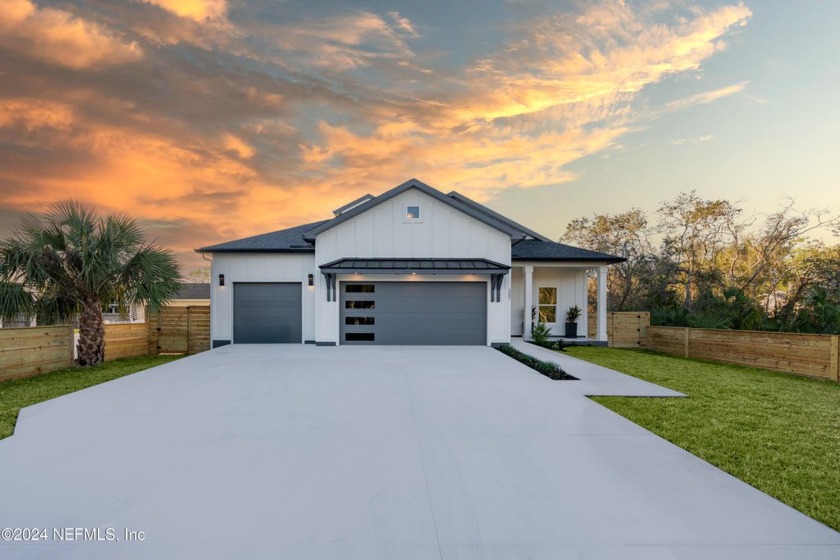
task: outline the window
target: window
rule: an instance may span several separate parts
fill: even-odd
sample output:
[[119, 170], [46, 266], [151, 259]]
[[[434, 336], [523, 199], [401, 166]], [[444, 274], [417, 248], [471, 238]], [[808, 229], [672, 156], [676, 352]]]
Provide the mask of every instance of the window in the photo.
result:
[[345, 301], [345, 309], [375, 309], [375, 301]]
[[541, 323], [556, 323], [557, 321], [556, 315], [557, 311], [557, 287], [540, 287], [538, 290], [538, 321]]
[[420, 206], [416, 205], [406, 205], [405, 220], [408, 221], [418, 221], [421, 219], [420, 210]]
[[345, 317], [345, 325], [375, 325], [375, 317]]
[[345, 341], [374, 341], [375, 337], [374, 333], [345, 333]]
[[372, 284], [351, 284], [345, 286], [345, 293], [375, 293], [375, 286]]

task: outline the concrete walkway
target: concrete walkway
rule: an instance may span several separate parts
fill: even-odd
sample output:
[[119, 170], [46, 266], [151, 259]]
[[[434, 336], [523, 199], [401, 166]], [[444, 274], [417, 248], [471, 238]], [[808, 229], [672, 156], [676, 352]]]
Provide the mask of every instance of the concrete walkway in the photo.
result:
[[565, 354], [549, 350], [524, 341], [520, 338], [513, 338], [512, 345], [518, 350], [544, 361], [557, 363], [564, 371], [578, 378], [579, 382], [568, 384], [567, 389], [583, 395], [596, 396], [673, 397], [684, 397], [684, 394], [633, 377]]
[[[488, 347], [322, 347], [319, 346], [227, 346], [25, 409], [15, 436], [0, 442], [0, 527], [45, 528], [47, 542], [0, 542], [0, 558], [309, 559], [656, 559], [839, 559], [840, 535], [581, 396], [581, 387], [593, 383], [609, 391], [608, 373], [588, 369], [579, 381], [552, 382]], [[108, 539], [111, 530], [119, 542], [84, 540], [86, 536]], [[55, 529], [77, 540], [56, 541]]]

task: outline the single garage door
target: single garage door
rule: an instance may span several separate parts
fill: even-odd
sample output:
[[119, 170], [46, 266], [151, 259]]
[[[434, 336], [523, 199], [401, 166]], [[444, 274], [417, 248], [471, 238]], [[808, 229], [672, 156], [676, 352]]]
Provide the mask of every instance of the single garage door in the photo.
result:
[[302, 283], [242, 283], [238, 282], [233, 284], [234, 296], [234, 326], [233, 343], [302, 343]]
[[487, 284], [483, 282], [354, 282], [341, 284], [341, 344], [418, 345], [486, 345]]

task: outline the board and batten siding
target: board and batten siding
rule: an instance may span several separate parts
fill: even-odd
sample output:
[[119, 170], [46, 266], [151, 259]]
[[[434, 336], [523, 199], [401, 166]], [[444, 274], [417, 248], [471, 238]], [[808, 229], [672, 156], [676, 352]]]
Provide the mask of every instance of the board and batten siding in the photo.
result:
[[[538, 263], [534, 263], [533, 282], [533, 305], [538, 306], [538, 291], [540, 287], [557, 287], [557, 322], [551, 325], [551, 335], [556, 336], [563, 336], [565, 332], [565, 321], [566, 311], [572, 306], [576, 305], [582, 310], [582, 314], [578, 321], [578, 336], [584, 336], [587, 317], [586, 269], [580, 267], [548, 266]], [[515, 336], [522, 336], [525, 306], [525, 286], [524, 267], [517, 262], [516, 266], [512, 269], [511, 308], [511, 333]]]
[[[510, 236], [471, 217], [450, 206], [415, 189], [411, 189], [316, 236], [315, 263], [321, 265], [343, 258], [481, 258], [507, 265], [511, 264], [511, 241]], [[319, 274], [316, 306], [318, 315], [316, 341], [324, 343], [337, 343], [339, 338], [339, 308], [337, 302], [326, 302], [326, 281]], [[507, 274], [501, 290], [503, 301], [490, 303], [488, 286], [488, 343], [508, 342], [510, 335], [510, 307], [506, 296], [510, 285]], [[488, 276], [473, 276], [421, 275], [411, 275], [411, 281], [447, 281], [468, 280], [489, 282]], [[356, 275], [339, 275], [338, 281], [367, 279], [372, 281], [409, 280], [404, 274], [389, 278], [379, 275], [364, 277]], [[420, 205], [421, 221], [408, 223], [404, 218], [407, 205]]]
[[[211, 269], [212, 312], [211, 329], [211, 340], [233, 340], [233, 293], [235, 282], [292, 282], [301, 284], [302, 292], [303, 341], [311, 341], [315, 340], [315, 287], [308, 287], [308, 274], [320, 275], [313, 255], [241, 253], [235, 254], [216, 253], [213, 258]], [[225, 274], [225, 286], [219, 286], [219, 274]]]

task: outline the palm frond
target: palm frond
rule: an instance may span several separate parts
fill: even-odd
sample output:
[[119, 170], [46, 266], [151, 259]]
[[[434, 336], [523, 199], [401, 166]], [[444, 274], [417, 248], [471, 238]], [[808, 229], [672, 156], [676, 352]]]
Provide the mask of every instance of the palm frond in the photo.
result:
[[4, 322], [14, 320], [20, 316], [30, 316], [34, 314], [36, 310], [35, 301], [31, 293], [27, 291], [24, 285], [17, 283], [4, 281], [0, 281], [0, 317]]

